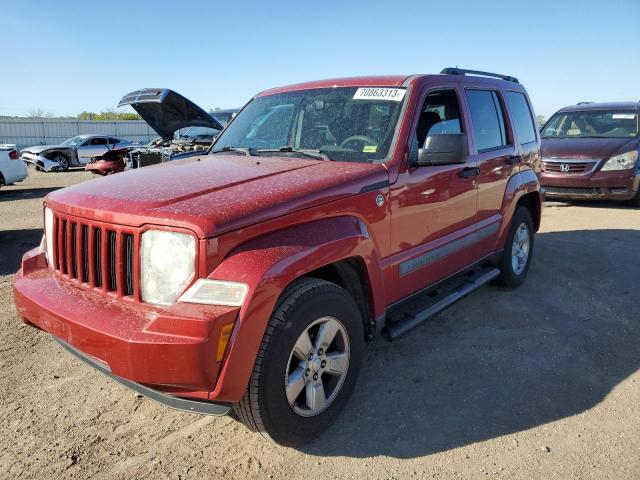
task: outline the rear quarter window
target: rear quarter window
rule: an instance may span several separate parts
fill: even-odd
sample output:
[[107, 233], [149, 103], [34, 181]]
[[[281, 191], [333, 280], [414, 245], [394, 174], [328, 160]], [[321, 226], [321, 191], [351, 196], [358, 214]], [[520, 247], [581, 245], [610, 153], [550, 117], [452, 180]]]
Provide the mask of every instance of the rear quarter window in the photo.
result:
[[505, 96], [507, 105], [510, 112], [517, 140], [521, 144], [531, 143], [536, 141], [535, 127], [532, 113], [526, 98], [523, 93], [515, 92], [506, 92]]

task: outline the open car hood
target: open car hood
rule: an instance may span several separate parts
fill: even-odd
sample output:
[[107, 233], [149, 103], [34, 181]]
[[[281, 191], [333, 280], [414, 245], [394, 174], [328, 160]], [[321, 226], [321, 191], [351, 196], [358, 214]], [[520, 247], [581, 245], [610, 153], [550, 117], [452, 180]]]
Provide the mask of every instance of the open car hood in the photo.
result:
[[207, 127], [222, 130], [223, 126], [203, 109], [178, 93], [169, 89], [155, 88], [146, 88], [126, 94], [119, 102], [118, 107], [129, 105], [166, 141], [171, 140], [175, 131], [186, 127], [197, 126]]

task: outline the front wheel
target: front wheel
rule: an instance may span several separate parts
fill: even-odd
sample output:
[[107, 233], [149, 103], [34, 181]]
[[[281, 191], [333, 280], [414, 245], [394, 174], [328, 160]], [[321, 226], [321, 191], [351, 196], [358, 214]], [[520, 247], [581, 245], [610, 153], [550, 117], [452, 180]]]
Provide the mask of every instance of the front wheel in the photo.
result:
[[513, 216], [499, 268], [502, 274], [498, 278], [498, 283], [503, 286], [512, 288], [521, 285], [524, 281], [528, 272], [533, 253], [534, 237], [533, 221], [530, 212], [526, 207], [518, 206]]
[[52, 160], [58, 163], [57, 171], [64, 172], [68, 171], [68, 170], [70, 166], [69, 158], [66, 156], [62, 154], [56, 154]]
[[637, 208], [640, 208], [640, 185], [638, 189], [638, 190], [632, 198], [627, 202], [629, 206]]
[[234, 405], [235, 414], [246, 426], [281, 445], [294, 446], [315, 438], [332, 423], [346, 403], [355, 386], [363, 354], [364, 332], [361, 314], [353, 298], [338, 285], [319, 279], [305, 278], [295, 282], [285, 290], [273, 313], [263, 338], [248, 387], [241, 401]]

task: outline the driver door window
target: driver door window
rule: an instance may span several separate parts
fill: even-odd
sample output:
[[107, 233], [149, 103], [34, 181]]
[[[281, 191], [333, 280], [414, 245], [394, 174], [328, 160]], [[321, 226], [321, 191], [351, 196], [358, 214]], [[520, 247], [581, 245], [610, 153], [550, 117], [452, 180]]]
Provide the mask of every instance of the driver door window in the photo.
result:
[[462, 133], [461, 118], [459, 104], [455, 90], [439, 90], [428, 94], [424, 102], [416, 130], [416, 138], [418, 143], [418, 147], [422, 148], [428, 135], [449, 134], [457, 134]]

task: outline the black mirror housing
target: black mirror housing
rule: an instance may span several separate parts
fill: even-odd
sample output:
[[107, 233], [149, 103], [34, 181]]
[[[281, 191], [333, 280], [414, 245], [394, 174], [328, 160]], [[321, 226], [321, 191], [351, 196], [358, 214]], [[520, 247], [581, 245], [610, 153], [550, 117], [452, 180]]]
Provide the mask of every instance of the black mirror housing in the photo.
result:
[[465, 134], [440, 134], [436, 135], [431, 135], [427, 136], [423, 148], [418, 149], [418, 157], [416, 163], [419, 166], [429, 166], [465, 163], [468, 156], [468, 146], [467, 139]]

